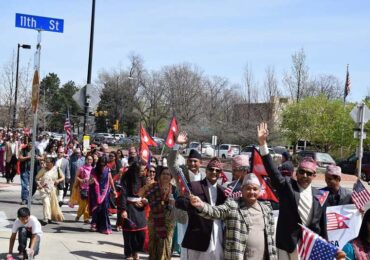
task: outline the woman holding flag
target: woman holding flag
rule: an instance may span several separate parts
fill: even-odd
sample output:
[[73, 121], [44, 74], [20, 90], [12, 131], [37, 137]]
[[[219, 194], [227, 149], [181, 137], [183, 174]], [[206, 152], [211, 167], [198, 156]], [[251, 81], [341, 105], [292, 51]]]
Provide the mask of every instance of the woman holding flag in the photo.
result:
[[149, 235], [149, 259], [158, 260], [164, 260], [171, 259], [171, 252], [173, 233], [175, 224], [173, 214], [175, 201], [174, 200], [177, 196], [175, 186], [171, 185], [172, 175], [167, 167], [163, 167], [159, 174], [158, 181], [145, 185], [139, 192], [139, 196], [147, 198], [150, 206], [150, 212], [148, 221]]

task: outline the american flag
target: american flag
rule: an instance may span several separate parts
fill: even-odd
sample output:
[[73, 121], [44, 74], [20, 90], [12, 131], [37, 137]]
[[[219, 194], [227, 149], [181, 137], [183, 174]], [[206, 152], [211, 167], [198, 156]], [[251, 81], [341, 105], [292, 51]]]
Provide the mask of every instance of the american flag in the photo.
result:
[[321, 206], [323, 206], [325, 203], [328, 197], [329, 193], [329, 191], [327, 191], [319, 190], [319, 193], [316, 195], [315, 196], [318, 200]]
[[72, 133], [70, 121], [68, 116], [64, 124], [64, 130], [66, 133], [66, 144], [70, 143], [72, 140]]
[[344, 229], [349, 228], [345, 222], [343, 221], [348, 220], [349, 220], [349, 218], [334, 212], [329, 212], [331, 213], [327, 213], [327, 231], [335, 230], [340, 229]]
[[370, 194], [369, 192], [364, 186], [360, 180], [361, 179], [358, 179], [353, 188], [352, 199], [357, 208], [362, 211], [364, 210], [364, 206], [369, 200], [370, 202]]
[[302, 260], [327, 259], [334, 259], [335, 256], [338, 250], [335, 246], [325, 240], [318, 235], [307, 228], [301, 225], [302, 229], [302, 237], [298, 244], [298, 251], [299, 255]]
[[351, 85], [351, 81], [348, 68], [348, 64], [347, 67], [346, 80], [345, 84], [344, 95], [345, 99], [348, 95], [350, 91]]
[[225, 196], [229, 198], [233, 198], [236, 199], [242, 197], [242, 195], [241, 191], [234, 192], [235, 189], [240, 180], [240, 177], [235, 183], [234, 185], [230, 184], [224, 191]]

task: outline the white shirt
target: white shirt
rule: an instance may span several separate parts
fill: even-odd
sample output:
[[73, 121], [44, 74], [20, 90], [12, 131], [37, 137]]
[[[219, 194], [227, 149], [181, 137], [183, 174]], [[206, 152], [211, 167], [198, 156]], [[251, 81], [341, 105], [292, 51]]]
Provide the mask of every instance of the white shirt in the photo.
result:
[[36, 234], [40, 236], [43, 234], [41, 227], [41, 225], [37, 218], [35, 216], [31, 215], [29, 218], [28, 222], [25, 224], [24, 224], [17, 218], [14, 223], [12, 229], [12, 233], [17, 233], [19, 228], [24, 227], [33, 234]]
[[313, 211], [312, 209], [313, 207], [313, 201], [312, 188], [310, 184], [306, 189], [304, 189], [298, 185], [300, 192], [300, 197], [298, 207], [299, 216], [300, 216], [303, 225], [308, 225], [311, 223]]
[[189, 171], [189, 176], [190, 182], [196, 181], [200, 181], [205, 178], [205, 173], [199, 170], [198, 171], [195, 175], [192, 171], [189, 170], [188, 173]]

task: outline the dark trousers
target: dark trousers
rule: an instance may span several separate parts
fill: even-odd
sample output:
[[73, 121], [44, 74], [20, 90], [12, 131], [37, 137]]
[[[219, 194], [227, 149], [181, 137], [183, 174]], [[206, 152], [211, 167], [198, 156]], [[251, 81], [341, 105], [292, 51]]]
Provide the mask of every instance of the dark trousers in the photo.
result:
[[[25, 227], [22, 227], [18, 229], [18, 236], [19, 244], [18, 249], [19, 253], [24, 255], [27, 256], [26, 247], [27, 249], [27, 239], [32, 237], [32, 233], [28, 231], [27, 231]], [[40, 243], [40, 236], [36, 235], [35, 239], [36, 239], [35, 245], [34, 248], [34, 256], [35, 256], [39, 253]], [[28, 247], [30, 247], [31, 241], [30, 242]]]
[[14, 154], [11, 158], [10, 162], [7, 162], [6, 165], [6, 175], [5, 175], [7, 182], [12, 181], [13, 181], [15, 174], [16, 176], [17, 168], [17, 159], [15, 155]]
[[135, 253], [142, 252], [145, 239], [145, 232], [143, 231], [135, 231], [133, 232], [123, 231], [124, 247], [124, 252], [125, 256], [134, 256]]

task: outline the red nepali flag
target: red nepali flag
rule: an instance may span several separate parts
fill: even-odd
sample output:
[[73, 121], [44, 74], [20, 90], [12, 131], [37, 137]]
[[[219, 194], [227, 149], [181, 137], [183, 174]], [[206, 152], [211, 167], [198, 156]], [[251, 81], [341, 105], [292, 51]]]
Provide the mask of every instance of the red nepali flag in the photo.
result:
[[148, 145], [143, 141], [141, 141], [140, 144], [140, 156], [141, 160], [147, 163], [149, 160], [150, 155], [150, 151]]
[[157, 144], [153, 139], [146, 131], [144, 128], [144, 127], [141, 126], [140, 133], [140, 142], [143, 143], [143, 142], [148, 146], [155, 146], [156, 148]]
[[263, 176], [267, 176], [267, 173], [262, 161], [262, 158], [259, 152], [254, 148], [252, 155], [252, 172], [255, 173], [261, 184], [261, 193], [259, 198], [265, 200], [269, 200], [278, 203], [279, 201], [269, 186], [265, 181], [263, 177]]
[[177, 121], [175, 116], [174, 115], [171, 121], [168, 133], [165, 144], [166, 144], [167, 147], [172, 148], [175, 144], [175, 136], [178, 132], [178, 128]]

